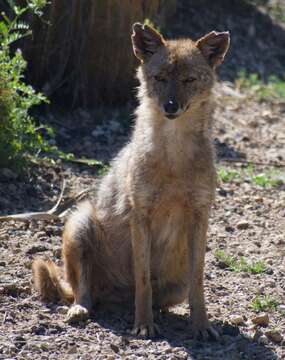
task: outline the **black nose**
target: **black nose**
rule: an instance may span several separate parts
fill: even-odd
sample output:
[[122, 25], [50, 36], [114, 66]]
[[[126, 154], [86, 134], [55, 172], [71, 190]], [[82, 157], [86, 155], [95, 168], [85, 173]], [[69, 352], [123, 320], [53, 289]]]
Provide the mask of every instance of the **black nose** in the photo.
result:
[[172, 100], [168, 101], [165, 105], [164, 103], [164, 109], [166, 113], [170, 114], [174, 114], [178, 111], [179, 107], [178, 103], [174, 100]]

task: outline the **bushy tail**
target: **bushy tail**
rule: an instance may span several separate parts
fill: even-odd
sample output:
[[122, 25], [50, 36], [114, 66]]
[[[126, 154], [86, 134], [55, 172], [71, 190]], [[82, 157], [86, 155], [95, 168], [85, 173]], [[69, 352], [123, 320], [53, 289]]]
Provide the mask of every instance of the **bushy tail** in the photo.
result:
[[36, 259], [33, 263], [32, 267], [34, 284], [37, 291], [39, 291], [41, 297], [43, 301], [50, 302], [54, 302], [61, 301], [69, 303], [73, 303], [74, 297], [73, 292], [71, 286], [62, 278], [61, 274], [61, 270], [53, 261], [49, 260], [45, 261], [41, 259]]

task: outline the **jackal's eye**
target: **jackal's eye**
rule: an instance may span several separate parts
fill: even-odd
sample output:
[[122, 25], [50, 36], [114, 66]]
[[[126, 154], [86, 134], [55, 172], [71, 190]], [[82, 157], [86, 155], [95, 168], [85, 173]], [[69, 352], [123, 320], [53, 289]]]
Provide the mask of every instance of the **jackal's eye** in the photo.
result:
[[184, 79], [181, 81], [185, 84], [193, 83], [193, 82], [197, 80], [195, 77], [189, 77]]
[[165, 82], [168, 80], [166, 78], [160, 75], [156, 75], [155, 77], [154, 75], [154, 79], [159, 82]]

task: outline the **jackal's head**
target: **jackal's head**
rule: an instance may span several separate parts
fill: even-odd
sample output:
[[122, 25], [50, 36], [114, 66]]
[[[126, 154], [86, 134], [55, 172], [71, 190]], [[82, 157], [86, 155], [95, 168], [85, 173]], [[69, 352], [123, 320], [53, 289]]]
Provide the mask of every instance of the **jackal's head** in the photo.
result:
[[189, 39], [173, 40], [167, 41], [156, 31], [152, 27], [138, 23], [133, 24], [132, 44], [135, 56], [141, 61], [142, 65], [139, 72], [139, 78], [143, 85], [146, 93], [143, 94], [154, 100], [159, 110], [166, 117], [170, 119], [176, 118], [182, 115], [206, 101], [209, 95], [214, 82], [214, 71], [217, 65], [221, 64], [228, 49], [230, 40], [228, 32], [212, 32], [206, 35], [195, 42]]

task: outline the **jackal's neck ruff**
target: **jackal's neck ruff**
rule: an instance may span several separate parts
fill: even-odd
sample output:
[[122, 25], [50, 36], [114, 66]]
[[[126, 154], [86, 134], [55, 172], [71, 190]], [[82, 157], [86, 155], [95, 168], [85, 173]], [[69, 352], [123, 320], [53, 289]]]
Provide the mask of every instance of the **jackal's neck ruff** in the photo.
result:
[[204, 92], [201, 98], [192, 103], [186, 111], [176, 118], [172, 120], [166, 118], [158, 104], [157, 99], [149, 92], [144, 73], [141, 67], [138, 71], [138, 76], [140, 80], [140, 86], [138, 90], [139, 105], [136, 111], [136, 122], [133, 140], [136, 144], [140, 144], [142, 151], [147, 156], [157, 159], [158, 162], [163, 162], [163, 166], [170, 168], [177, 174], [185, 174], [186, 167], [189, 167], [189, 162], [196, 162], [206, 157], [209, 167], [214, 159], [214, 153], [211, 140], [211, 127], [213, 107], [211, 88]]

